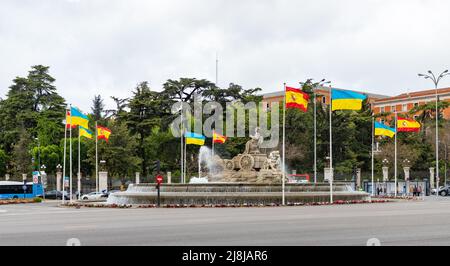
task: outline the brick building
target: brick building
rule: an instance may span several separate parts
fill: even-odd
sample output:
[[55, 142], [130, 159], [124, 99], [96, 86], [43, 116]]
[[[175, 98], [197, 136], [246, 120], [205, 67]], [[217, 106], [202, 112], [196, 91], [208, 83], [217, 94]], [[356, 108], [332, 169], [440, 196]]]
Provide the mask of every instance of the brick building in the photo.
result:
[[[276, 102], [283, 102], [284, 92], [282, 91], [279, 92], [269, 93], [263, 95], [263, 100], [267, 105], [264, 107], [267, 108], [271, 103]], [[329, 104], [330, 100], [330, 92], [328, 87], [320, 87], [316, 90], [317, 100], [320, 101], [325, 104]], [[367, 95], [369, 101], [372, 105], [375, 101], [382, 99], [387, 98], [390, 96], [383, 95], [364, 92], [360, 91], [349, 90], [347, 91], [351, 91]], [[334, 89], [340, 90], [344, 90], [345, 89], [341, 89], [333, 88]]]
[[[398, 112], [399, 114], [403, 114], [407, 113], [416, 106], [423, 105], [430, 102], [435, 103], [436, 90], [428, 90], [406, 93], [395, 96], [390, 96], [370, 93], [359, 91], [353, 91], [367, 95], [370, 103], [375, 114], [386, 112]], [[282, 102], [284, 95], [283, 91], [279, 92], [269, 93], [263, 95], [263, 101], [267, 103], [266, 108], [273, 102]], [[321, 87], [316, 90], [317, 100], [321, 101], [325, 104], [329, 104], [330, 98], [329, 88]], [[450, 102], [450, 88], [443, 88], [438, 90], [439, 101], [446, 101]], [[444, 115], [445, 119], [450, 119], [450, 108], [444, 109]], [[337, 90], [343, 90], [342, 88]]]

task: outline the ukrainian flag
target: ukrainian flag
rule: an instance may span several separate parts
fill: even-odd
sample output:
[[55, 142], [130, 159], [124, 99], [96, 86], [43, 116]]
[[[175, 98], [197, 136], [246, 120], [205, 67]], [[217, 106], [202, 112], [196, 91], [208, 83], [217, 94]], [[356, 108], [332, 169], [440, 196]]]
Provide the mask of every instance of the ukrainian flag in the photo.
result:
[[86, 128], [81, 126], [79, 126], [79, 132], [80, 136], [85, 137], [89, 139], [92, 139], [93, 137], [93, 132]]
[[190, 132], [186, 132], [185, 134], [186, 144], [189, 145], [196, 145], [203, 146], [205, 143], [206, 137], [200, 134], [198, 134]]
[[75, 126], [77, 125], [86, 128], [90, 127], [88, 125], [89, 121], [88, 116], [84, 114], [76, 108], [75, 107], [71, 107], [71, 115], [69, 123], [70, 125]]
[[350, 91], [341, 90], [337, 90], [333, 89], [332, 92], [332, 111], [341, 110], [361, 110], [362, 108], [362, 102], [367, 98], [365, 95], [358, 93]]
[[375, 136], [386, 136], [392, 138], [396, 135], [395, 129], [389, 127], [381, 123], [377, 122], [375, 122]]

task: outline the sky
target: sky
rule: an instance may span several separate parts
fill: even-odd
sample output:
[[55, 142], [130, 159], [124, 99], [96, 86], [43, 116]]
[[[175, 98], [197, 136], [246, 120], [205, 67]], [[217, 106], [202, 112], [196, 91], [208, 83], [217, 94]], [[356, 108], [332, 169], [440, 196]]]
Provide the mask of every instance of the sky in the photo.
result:
[[[0, 97], [4, 97], [15, 76], [26, 76], [32, 65], [40, 64], [50, 66], [50, 74], [56, 78], [57, 91], [69, 102], [89, 112], [94, 95], [101, 94], [108, 108], [114, 106], [110, 96], [130, 97], [135, 86], [142, 81], [148, 81], [153, 90], [160, 91], [165, 80], [190, 77], [215, 81], [215, 59], [219, 58], [219, 86], [226, 87], [230, 83], [240, 84], [245, 88], [261, 87], [265, 93], [282, 90], [284, 81], [292, 86], [309, 78], [330, 80], [335, 87], [389, 95], [432, 88], [432, 82], [417, 77], [417, 73], [432, 70], [439, 73], [450, 67], [450, 20], [448, 16], [450, 1], [440, 0], [193, 0], [2, 0], [0, 11]], [[442, 81], [440, 87], [450, 86], [450, 76]]]

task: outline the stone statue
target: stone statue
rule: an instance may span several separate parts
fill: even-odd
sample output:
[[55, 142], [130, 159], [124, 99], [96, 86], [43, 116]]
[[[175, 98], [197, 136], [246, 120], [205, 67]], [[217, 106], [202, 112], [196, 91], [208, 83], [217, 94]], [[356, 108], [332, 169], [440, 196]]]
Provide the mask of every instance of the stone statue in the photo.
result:
[[260, 130], [257, 126], [255, 129], [255, 133], [254, 135], [250, 135], [251, 140], [246, 143], [246, 148], [244, 154], [257, 154], [261, 153], [260, 150], [260, 145], [262, 144], [263, 140], [263, 138], [260, 133]]

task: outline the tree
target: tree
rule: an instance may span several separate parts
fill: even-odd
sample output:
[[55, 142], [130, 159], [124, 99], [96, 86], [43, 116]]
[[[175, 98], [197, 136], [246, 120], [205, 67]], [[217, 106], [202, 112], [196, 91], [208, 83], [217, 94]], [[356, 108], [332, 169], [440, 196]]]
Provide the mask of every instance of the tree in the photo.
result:
[[132, 134], [136, 134], [139, 140], [138, 152], [142, 160], [141, 169], [144, 177], [146, 177], [148, 172], [147, 169], [148, 161], [144, 143], [145, 139], [150, 136], [152, 132], [152, 128], [161, 124], [162, 119], [166, 115], [168, 115], [167, 110], [161, 109], [160, 94], [151, 90], [148, 86], [148, 82], [142, 82], [137, 87], [133, 93], [133, 95], [128, 105], [130, 110], [126, 115], [126, 123]]
[[105, 113], [103, 99], [102, 100], [101, 95], [96, 95], [92, 101], [93, 106], [91, 107], [92, 115], [92, 119], [95, 121], [99, 121], [103, 120], [104, 116], [104, 111]]
[[28, 174], [32, 169], [32, 158], [30, 150], [31, 140], [30, 134], [24, 129], [22, 129], [20, 135], [20, 137], [18, 141], [14, 146], [13, 152], [14, 164], [15, 172], [18, 174]]

